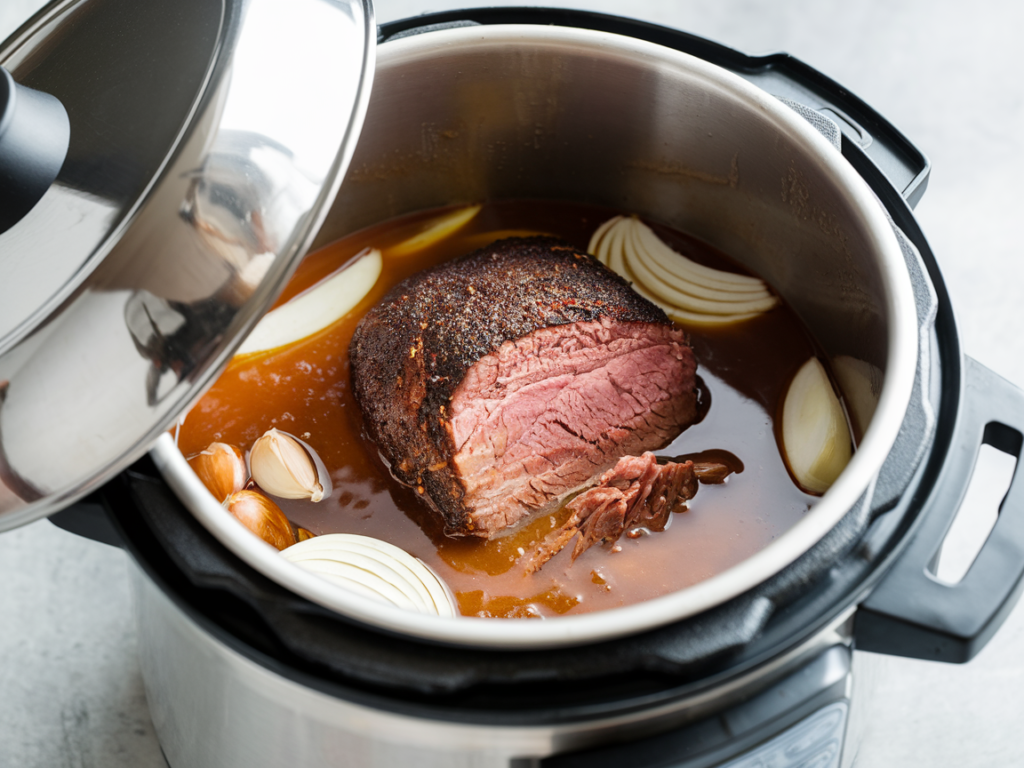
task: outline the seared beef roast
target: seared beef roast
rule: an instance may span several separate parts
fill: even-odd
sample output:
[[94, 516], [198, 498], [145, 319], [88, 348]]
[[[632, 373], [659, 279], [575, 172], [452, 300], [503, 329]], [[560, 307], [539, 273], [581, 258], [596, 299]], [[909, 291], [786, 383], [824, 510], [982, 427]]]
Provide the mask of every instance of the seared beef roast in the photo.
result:
[[696, 417], [695, 361], [684, 334], [657, 308], [593, 258], [554, 238], [511, 239], [496, 243], [460, 259], [424, 271], [400, 283], [362, 319], [350, 345], [353, 387], [369, 434], [396, 478], [414, 488], [444, 519], [448, 533], [488, 537], [533, 512], [551, 508], [570, 493], [586, 487], [624, 456], [664, 446]]

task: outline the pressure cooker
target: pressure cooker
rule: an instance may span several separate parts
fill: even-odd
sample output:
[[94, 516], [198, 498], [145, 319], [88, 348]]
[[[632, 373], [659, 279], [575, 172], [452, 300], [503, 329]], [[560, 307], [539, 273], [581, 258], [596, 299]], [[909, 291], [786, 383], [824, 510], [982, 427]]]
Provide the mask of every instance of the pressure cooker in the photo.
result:
[[[928, 161], [895, 128], [843, 89], [789, 56], [752, 58], [679, 32], [595, 14], [496, 8], [435, 15], [373, 29], [367, 7], [351, 4], [340, 26], [366, 34], [333, 65], [360, 69], [341, 117], [332, 103], [337, 153], [288, 157], [287, 147], [238, 126], [247, 120], [245, 54], [275, 17], [269, 6], [255, 2], [227, 8], [207, 41], [209, 66], [191, 73], [202, 93], [182, 96], [187, 119], [172, 137], [173, 153], [126, 162], [114, 216], [107, 196], [90, 191], [75, 144], [80, 94], [60, 93], [71, 125], [68, 156], [25, 217], [10, 228], [7, 242], [21, 245], [41, 236], [31, 220], [80, 197], [104, 210], [105, 220], [83, 203], [82, 219], [107, 223], [93, 228], [88, 272], [125, 293], [116, 317], [140, 361], [149, 419], [82, 480], [51, 489], [34, 479], [31, 448], [26, 448], [27, 381], [42, 388], [62, 349], [80, 348], [112, 322], [87, 302], [90, 275], [76, 273], [38, 309], [12, 324], [3, 346], [5, 389], [0, 429], [4, 439], [5, 528], [77, 498], [54, 522], [124, 546], [133, 555], [143, 668], [154, 722], [171, 765], [299, 764], [652, 765], [838, 764], [858, 699], [851, 692], [851, 648], [931, 659], [966, 662], [990, 638], [1018, 597], [1023, 560], [1016, 488], [1011, 485], [999, 520], [968, 575], [957, 585], [942, 584], [927, 573], [984, 443], [1017, 456], [1022, 399], [1017, 389], [961, 354], [941, 275], [910, 210], [928, 181]], [[193, 500], [168, 437], [157, 438], [221, 366], [310, 244], [471, 189], [487, 197], [547, 189], [523, 174], [469, 176], [459, 164], [407, 163], [400, 173], [382, 163], [381, 136], [401, 147], [403, 119], [427, 143], [431, 134], [413, 99], [396, 104], [395, 92], [417, 93], [416, 73], [458, 81], [461, 54], [491, 47], [503, 82], [551, 71], [545, 51], [566, 67], [558, 73], [571, 82], [574, 63], [625, 51], [632, 67], [661, 75], [643, 95], [670, 99], [676, 62], [777, 102], [827, 164], [853, 168], [891, 234], [906, 290], [894, 289], [889, 321], [911, 327], [913, 342], [903, 401], [880, 467], [823, 532], [780, 567], [697, 610], [610, 634], [522, 644], [412, 633], [371, 613], [346, 612], [265, 570]], [[42, 92], [49, 60], [73, 57], [72, 42], [124, 18], [95, 2], [52, 7], [8, 42], [2, 57], [17, 78]], [[235, 266], [232, 292], [187, 297], [173, 272], [150, 271], [132, 287], [133, 255], [147, 250], [161, 264], [174, 246], [213, 252]], [[265, 264], [257, 279], [237, 284], [249, 263], [223, 258], [240, 241]], [[161, 239], [166, 202], [197, 243]], [[607, 184], [594, 195], [630, 195], [654, 208], [628, 178]], [[136, 24], [165, 25], [173, 11], [153, 8], [130, 17]], [[55, 28], [69, 35], [50, 51], [32, 36], [52, 41]], [[253, 233], [254, 211], [279, 228]], [[825, 210], [808, 217], [814, 225], [831, 224]], [[909, 352], [888, 336], [890, 357]], [[104, 423], [75, 426], [93, 438]], [[124, 466], [153, 444], [149, 458]], [[365, 114], [364, 140], [354, 141]]]

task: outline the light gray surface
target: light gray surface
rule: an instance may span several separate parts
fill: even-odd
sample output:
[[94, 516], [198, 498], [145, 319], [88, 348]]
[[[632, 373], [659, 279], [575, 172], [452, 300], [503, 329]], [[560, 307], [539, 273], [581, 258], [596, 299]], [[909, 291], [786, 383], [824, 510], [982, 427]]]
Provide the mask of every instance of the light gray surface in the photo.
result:
[[[822, 2], [622, 0], [563, 1], [551, 4], [622, 14], [681, 28], [749, 52], [788, 51], [842, 83], [890, 119], [931, 158], [935, 171], [917, 215], [942, 267], [958, 318], [964, 350], [1010, 380], [1024, 384], [1024, 338], [1019, 313], [1024, 287], [1018, 229], [1021, 180], [1024, 176], [1024, 75], [1017, 53], [1024, 9], [1009, 2], [947, 2], [874, 0]], [[139, 678], [123, 553], [68, 535], [42, 522], [0, 537], [0, 767], [163, 768]], [[989, 646], [970, 665], [950, 666], [896, 659], [876, 659], [877, 693], [856, 764], [860, 768], [1024, 765], [1024, 741], [1018, 735], [1024, 708], [1024, 607], [1018, 607]], [[488, 4], [461, 1], [379, 0], [378, 19], [387, 20], [432, 10]], [[41, 4], [36, 0], [0, 0], [0, 39], [5, 36]]]

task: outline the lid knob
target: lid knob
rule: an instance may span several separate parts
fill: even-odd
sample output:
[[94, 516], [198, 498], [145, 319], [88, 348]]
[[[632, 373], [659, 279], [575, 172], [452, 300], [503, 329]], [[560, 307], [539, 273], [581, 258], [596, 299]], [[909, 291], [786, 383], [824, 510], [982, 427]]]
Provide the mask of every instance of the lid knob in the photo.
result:
[[24, 217], [40, 200], [57, 176], [62, 166], [68, 149], [70, 130], [68, 116], [61, 102], [54, 96], [17, 84], [5, 68], [0, 67], [0, 233], [5, 232]]

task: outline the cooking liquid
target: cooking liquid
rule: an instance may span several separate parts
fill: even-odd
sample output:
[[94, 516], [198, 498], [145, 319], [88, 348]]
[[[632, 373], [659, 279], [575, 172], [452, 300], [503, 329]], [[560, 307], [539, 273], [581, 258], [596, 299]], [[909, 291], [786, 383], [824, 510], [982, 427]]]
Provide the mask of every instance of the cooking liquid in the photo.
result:
[[[526, 201], [490, 203], [467, 225], [450, 237], [408, 256], [392, 256], [387, 249], [418, 233], [439, 211], [423, 212], [364, 229], [307, 256], [279, 299], [278, 305], [327, 276], [368, 246], [382, 249], [384, 271], [371, 292], [353, 312], [325, 331], [281, 351], [234, 360], [212, 388], [189, 413], [179, 432], [179, 447], [187, 458], [217, 440], [247, 450], [271, 426], [296, 435], [316, 450], [332, 475], [333, 494], [319, 503], [274, 498], [291, 521], [317, 534], [355, 533], [389, 541], [424, 561], [450, 586], [464, 615], [492, 617], [535, 617], [587, 612], [635, 603], [682, 589], [723, 571], [749, 557], [797, 522], [815, 499], [795, 486], [779, 452], [775, 418], [793, 374], [814, 352], [810, 335], [784, 303], [757, 318], [725, 328], [687, 327], [710, 408], [703, 419], [655, 454], [671, 458], [706, 451], [729, 451], [742, 462], [743, 470], [719, 485], [701, 485], [687, 512], [674, 513], [666, 530], [593, 547], [571, 562], [572, 542], [534, 575], [525, 575], [524, 566], [541, 539], [565, 521], [565, 511], [528, 518], [527, 523], [493, 540], [445, 537], [439, 516], [390, 476], [364, 432], [350, 384], [348, 347], [358, 321], [394, 284], [423, 269], [474, 250], [502, 237], [535, 233], [553, 233], [584, 250], [595, 228], [618, 212], [567, 202]], [[692, 259], [723, 270], [742, 271], [719, 251], [682, 233], [654, 225], [659, 237]]]

